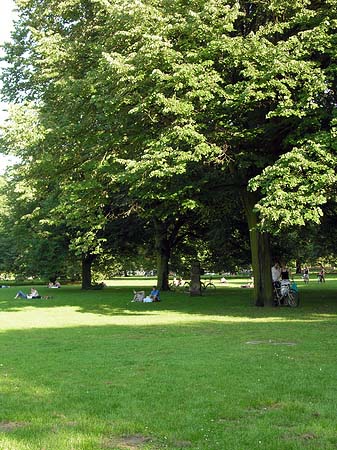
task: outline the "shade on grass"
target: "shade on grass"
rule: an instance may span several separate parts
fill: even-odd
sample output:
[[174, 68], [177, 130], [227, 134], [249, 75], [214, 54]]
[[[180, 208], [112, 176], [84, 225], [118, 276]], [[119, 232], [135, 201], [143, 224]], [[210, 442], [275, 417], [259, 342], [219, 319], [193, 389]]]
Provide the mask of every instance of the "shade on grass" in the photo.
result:
[[301, 305], [300, 309], [282, 308], [257, 308], [252, 305], [251, 291], [240, 289], [240, 279], [198, 298], [181, 293], [162, 293], [162, 303], [146, 304], [131, 303], [132, 286], [110, 286], [102, 291], [83, 292], [77, 287], [65, 287], [53, 293], [54, 298], [49, 300], [14, 300], [14, 288], [0, 290], [0, 379], [1, 383], [0, 448], [9, 450], [163, 449], [208, 449], [212, 450], [275, 449], [335, 449], [337, 445], [335, 419], [337, 411], [335, 396], [337, 303], [336, 299], [337, 281], [330, 279], [324, 286], [312, 283], [308, 286], [300, 285]]

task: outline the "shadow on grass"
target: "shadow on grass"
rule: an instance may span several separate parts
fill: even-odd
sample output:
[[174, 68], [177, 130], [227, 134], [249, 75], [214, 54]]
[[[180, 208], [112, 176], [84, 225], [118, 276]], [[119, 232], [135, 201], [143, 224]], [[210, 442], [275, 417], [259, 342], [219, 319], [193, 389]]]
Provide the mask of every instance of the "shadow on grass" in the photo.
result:
[[[178, 444], [184, 442], [192, 449], [201, 448], [224, 450], [223, 443], [228, 443], [227, 449], [258, 448], [259, 444], [246, 447], [245, 442], [256, 442], [256, 435], [265, 437], [269, 432], [282, 448], [282, 437], [286, 432], [292, 448], [307, 448], [307, 443], [299, 444], [297, 433], [303, 434], [311, 429], [319, 430], [317, 448], [331, 449], [329, 439], [335, 434], [334, 409], [335, 374], [334, 343], [330, 338], [334, 327], [314, 327], [306, 323], [251, 323], [223, 324], [206, 322], [201, 324], [130, 327], [81, 327], [61, 329], [9, 331], [0, 335], [1, 423], [17, 425], [0, 433], [0, 448], [3, 437], [9, 440], [16, 450], [27, 449], [56, 448], [81, 450], [102, 448], [102, 441], [129, 434], [148, 436], [153, 440], [155, 449], [168, 448], [172, 450], [187, 447]], [[297, 345], [291, 347], [276, 347], [268, 344], [268, 340], [284, 342], [291, 340]], [[263, 340], [267, 345], [246, 345], [251, 340]], [[319, 383], [312, 383], [319, 376]]]

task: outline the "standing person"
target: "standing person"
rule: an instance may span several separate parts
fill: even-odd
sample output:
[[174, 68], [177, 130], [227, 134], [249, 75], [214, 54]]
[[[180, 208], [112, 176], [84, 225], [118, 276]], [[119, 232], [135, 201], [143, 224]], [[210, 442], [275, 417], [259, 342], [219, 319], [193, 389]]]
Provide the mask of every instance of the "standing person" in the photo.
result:
[[274, 291], [273, 305], [278, 307], [278, 303], [276, 299], [278, 295], [278, 293], [280, 289], [280, 281], [279, 281], [281, 277], [281, 268], [278, 262], [275, 262], [271, 269], [272, 283]]
[[306, 284], [309, 283], [309, 270], [307, 266], [303, 269], [303, 279]]
[[321, 282], [324, 282], [325, 284], [325, 269], [322, 264], [320, 264], [320, 268], [319, 275], [318, 274], [319, 280], [317, 281]]
[[281, 276], [281, 270], [280, 266], [278, 262], [276, 262], [272, 267], [271, 269], [272, 279], [273, 284], [277, 283], [279, 280]]
[[291, 273], [290, 272], [286, 265], [283, 265], [281, 269], [281, 274], [280, 272], [281, 278], [281, 280], [290, 280]]

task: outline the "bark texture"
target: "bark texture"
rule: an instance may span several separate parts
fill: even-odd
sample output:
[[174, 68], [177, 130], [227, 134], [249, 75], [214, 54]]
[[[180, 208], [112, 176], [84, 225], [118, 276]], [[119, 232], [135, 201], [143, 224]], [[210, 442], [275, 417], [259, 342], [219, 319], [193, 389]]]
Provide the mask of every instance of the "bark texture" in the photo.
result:
[[92, 264], [96, 256], [86, 253], [82, 255], [82, 289], [86, 290], [91, 289], [92, 285], [92, 274], [91, 267], [92, 269]]
[[272, 306], [273, 296], [271, 273], [271, 259], [269, 234], [261, 232], [257, 229], [258, 218], [254, 208], [258, 200], [257, 194], [243, 191], [241, 195], [249, 227], [251, 251], [252, 262], [254, 281], [254, 299], [256, 306]]
[[191, 270], [190, 294], [192, 296], [201, 296], [201, 292], [200, 269], [200, 261], [196, 261], [192, 263]]

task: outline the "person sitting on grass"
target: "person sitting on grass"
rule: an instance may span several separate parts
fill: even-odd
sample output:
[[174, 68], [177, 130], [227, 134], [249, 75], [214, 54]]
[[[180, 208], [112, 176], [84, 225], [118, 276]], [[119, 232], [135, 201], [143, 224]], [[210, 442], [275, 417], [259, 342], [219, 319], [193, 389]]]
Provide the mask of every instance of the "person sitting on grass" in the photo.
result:
[[54, 289], [56, 288], [60, 288], [61, 286], [61, 284], [57, 281], [54, 282], [56, 283], [49, 282], [48, 287], [49, 288], [54, 288]]
[[156, 286], [153, 286], [153, 288], [151, 292], [150, 293], [150, 297], [153, 298], [154, 303], [155, 302], [157, 302], [155, 301], [160, 302], [160, 293], [159, 288], [158, 290]]
[[32, 287], [30, 293], [31, 294], [25, 294], [23, 291], [19, 290], [15, 297], [15, 299], [19, 298], [30, 299], [41, 298], [41, 297], [36, 289]]

